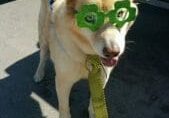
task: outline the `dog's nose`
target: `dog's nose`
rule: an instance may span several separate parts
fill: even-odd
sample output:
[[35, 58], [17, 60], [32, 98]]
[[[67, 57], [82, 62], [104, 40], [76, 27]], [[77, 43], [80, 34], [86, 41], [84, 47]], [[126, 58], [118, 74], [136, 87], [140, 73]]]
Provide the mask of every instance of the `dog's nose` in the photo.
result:
[[120, 48], [118, 46], [114, 46], [113, 48], [104, 47], [103, 49], [103, 53], [106, 58], [110, 58], [118, 56], [120, 52]]

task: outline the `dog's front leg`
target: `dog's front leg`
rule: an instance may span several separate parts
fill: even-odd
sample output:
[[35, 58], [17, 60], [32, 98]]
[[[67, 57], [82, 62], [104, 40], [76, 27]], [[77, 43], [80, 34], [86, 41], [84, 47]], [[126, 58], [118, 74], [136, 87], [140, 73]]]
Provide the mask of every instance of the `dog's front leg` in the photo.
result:
[[41, 43], [40, 46], [40, 61], [36, 72], [34, 76], [34, 80], [35, 82], [39, 82], [44, 78], [45, 72], [45, 66], [46, 62], [49, 57], [49, 54], [48, 45], [44, 43]]
[[74, 83], [71, 78], [67, 76], [67, 77], [65, 76], [66, 74], [63, 76], [58, 76], [57, 74], [57, 77], [55, 81], [56, 81], [56, 89], [58, 98], [59, 106], [59, 111], [60, 113], [59, 118], [71, 118], [69, 104], [69, 97], [71, 90], [72, 87]]

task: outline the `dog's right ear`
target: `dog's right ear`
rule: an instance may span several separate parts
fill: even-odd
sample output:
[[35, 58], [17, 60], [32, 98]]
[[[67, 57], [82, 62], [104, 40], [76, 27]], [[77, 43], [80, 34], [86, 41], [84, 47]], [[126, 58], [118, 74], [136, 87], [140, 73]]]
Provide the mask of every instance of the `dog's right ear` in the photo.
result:
[[132, 0], [133, 3], [137, 3], [139, 1], [137, 0]]
[[139, 0], [130, 0], [137, 5], [138, 3], [139, 5]]

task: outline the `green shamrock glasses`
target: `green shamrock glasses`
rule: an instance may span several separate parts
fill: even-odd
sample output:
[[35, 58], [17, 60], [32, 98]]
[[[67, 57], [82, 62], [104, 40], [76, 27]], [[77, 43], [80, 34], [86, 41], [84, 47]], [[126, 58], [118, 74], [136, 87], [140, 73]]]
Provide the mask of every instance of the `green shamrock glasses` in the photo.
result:
[[109, 22], [118, 28], [120, 28], [127, 22], [134, 21], [136, 17], [136, 8], [130, 6], [130, 2], [129, 0], [125, 0], [123, 1], [119, 1], [115, 3], [115, 9], [110, 11], [107, 13], [102, 12], [98, 7], [96, 4], [82, 5], [81, 9], [80, 10], [76, 15], [76, 21], [78, 26], [82, 28], [88, 28], [93, 31], [97, 31], [104, 23], [106, 18], [109, 18]]

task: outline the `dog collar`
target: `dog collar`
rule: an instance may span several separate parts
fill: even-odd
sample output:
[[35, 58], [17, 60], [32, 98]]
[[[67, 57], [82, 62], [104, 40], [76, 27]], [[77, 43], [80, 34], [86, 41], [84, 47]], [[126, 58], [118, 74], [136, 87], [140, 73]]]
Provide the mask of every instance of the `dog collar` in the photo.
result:
[[134, 21], [136, 17], [136, 8], [132, 7], [131, 8], [131, 4], [129, 0], [124, 0], [122, 1], [117, 1], [114, 6], [114, 9], [108, 12], [108, 13], [101, 10], [96, 4], [92, 4], [82, 5], [81, 8], [76, 15], [76, 18], [77, 26], [81, 28], [88, 28], [93, 31], [97, 31], [105, 22], [108, 19], [111, 24], [118, 28], [120, 28], [127, 22]]
[[86, 63], [88, 71], [89, 71], [89, 73], [88, 77], [90, 90], [92, 101], [93, 107], [95, 114], [95, 118], [108, 118], [108, 115], [106, 102], [105, 95], [103, 87], [103, 82], [101, 78], [101, 74], [102, 68], [103, 68], [99, 57], [97, 56], [88, 56], [87, 59]]
[[53, 10], [53, 6], [54, 0], [48, 0], [49, 4], [51, 10]]

